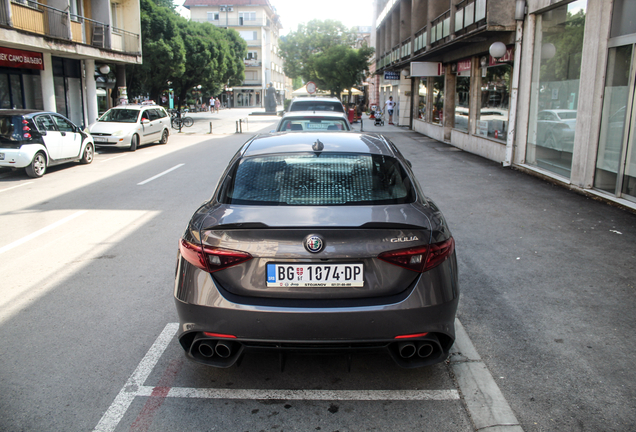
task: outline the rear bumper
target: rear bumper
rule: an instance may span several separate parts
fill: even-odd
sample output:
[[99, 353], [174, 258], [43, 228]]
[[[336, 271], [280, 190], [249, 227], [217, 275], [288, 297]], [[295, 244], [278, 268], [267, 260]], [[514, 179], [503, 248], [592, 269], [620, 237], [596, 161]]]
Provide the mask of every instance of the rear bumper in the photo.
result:
[[[243, 351], [273, 350], [350, 351], [385, 350], [403, 367], [414, 367], [439, 362], [446, 358], [455, 338], [454, 322], [459, 299], [455, 255], [435, 269], [421, 275], [401, 296], [375, 299], [371, 302], [354, 300], [330, 303], [290, 302], [283, 307], [280, 302], [256, 302], [228, 294], [209, 274], [196, 270], [187, 278], [178, 267], [175, 289], [175, 300], [180, 322], [178, 337], [189, 359], [221, 367], [233, 365], [232, 359], [200, 356], [197, 344], [204, 343], [212, 347], [224, 338], [205, 336], [203, 332], [234, 336], [228, 342], [234, 345], [234, 362]], [[436, 339], [439, 349], [425, 358], [404, 359], [398, 355], [400, 343], [410, 341], [419, 346], [428, 338]], [[196, 280], [206, 288], [198, 293], [205, 301], [205, 305], [189, 303], [180, 299], [185, 299], [181, 284], [184, 279]], [[396, 340], [396, 336], [429, 333], [426, 337]]]

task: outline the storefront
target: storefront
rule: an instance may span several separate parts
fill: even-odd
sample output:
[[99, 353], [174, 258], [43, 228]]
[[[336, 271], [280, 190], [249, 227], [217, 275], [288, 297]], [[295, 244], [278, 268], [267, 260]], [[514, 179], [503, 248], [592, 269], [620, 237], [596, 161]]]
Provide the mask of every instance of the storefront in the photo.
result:
[[[43, 53], [0, 47], [0, 109], [44, 109], [43, 96], [43, 83], [41, 73], [44, 69]], [[82, 65], [80, 60], [56, 57], [51, 57], [56, 111], [72, 120], [75, 124], [84, 127], [84, 99], [82, 79]]]
[[0, 47], [0, 108], [5, 109], [43, 109], [43, 105], [41, 87], [40, 70], [44, 68], [41, 53]]

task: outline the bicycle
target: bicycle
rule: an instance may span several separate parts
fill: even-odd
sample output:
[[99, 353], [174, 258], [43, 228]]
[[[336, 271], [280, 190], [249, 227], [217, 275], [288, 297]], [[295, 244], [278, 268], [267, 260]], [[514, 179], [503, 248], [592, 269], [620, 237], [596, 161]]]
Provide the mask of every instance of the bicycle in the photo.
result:
[[172, 113], [171, 124], [174, 129], [179, 129], [179, 130], [183, 127], [189, 127], [193, 126], [194, 122], [194, 121], [191, 117], [183, 116], [177, 111], [173, 111]]

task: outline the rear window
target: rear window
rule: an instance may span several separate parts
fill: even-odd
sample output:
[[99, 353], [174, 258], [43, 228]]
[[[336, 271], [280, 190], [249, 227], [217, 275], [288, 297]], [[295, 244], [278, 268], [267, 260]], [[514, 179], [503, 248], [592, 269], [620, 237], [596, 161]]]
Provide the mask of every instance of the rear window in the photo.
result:
[[278, 130], [283, 131], [346, 131], [350, 130], [347, 125], [344, 119], [325, 119], [313, 118], [309, 119], [303, 118], [291, 118], [282, 120], [281, 124]]
[[20, 141], [24, 140], [22, 132], [23, 125], [21, 116], [0, 116], [0, 137], [4, 140], [16, 141]]
[[344, 109], [342, 105], [339, 101], [316, 101], [308, 100], [306, 101], [296, 101], [292, 103], [290, 107], [290, 111], [323, 111], [344, 112]]
[[141, 110], [125, 109], [111, 109], [104, 114], [98, 121], [103, 122], [114, 122], [131, 123], [135, 123]]
[[381, 155], [328, 153], [296, 154], [259, 156], [245, 158], [237, 162], [224, 181], [219, 198], [220, 202], [227, 204], [300, 206], [352, 205], [398, 204], [414, 202], [413, 188], [409, 178], [399, 162], [394, 158]]

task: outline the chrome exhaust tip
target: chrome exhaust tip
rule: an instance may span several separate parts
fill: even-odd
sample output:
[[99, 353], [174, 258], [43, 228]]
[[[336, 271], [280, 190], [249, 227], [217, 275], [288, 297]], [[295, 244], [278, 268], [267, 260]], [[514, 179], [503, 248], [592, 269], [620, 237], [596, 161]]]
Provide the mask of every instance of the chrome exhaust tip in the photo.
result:
[[410, 358], [414, 356], [416, 352], [416, 347], [414, 343], [408, 342], [403, 342], [398, 345], [398, 351], [399, 353], [402, 358]]
[[214, 344], [213, 342], [209, 343], [210, 342], [202, 342], [201, 344], [200, 342], [198, 349], [200, 354], [204, 357], [208, 358], [213, 357], [215, 353], [215, 349]]
[[231, 342], [221, 340], [217, 343], [215, 347], [215, 351], [218, 356], [222, 358], [229, 358], [232, 353], [233, 347], [233, 343]]
[[424, 358], [428, 357], [434, 352], [434, 348], [432, 344], [427, 342], [422, 343], [418, 344], [417, 350], [417, 354], [420, 358]]

